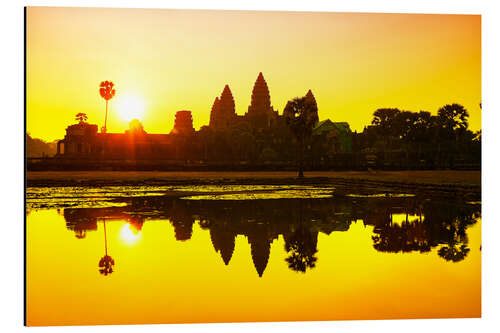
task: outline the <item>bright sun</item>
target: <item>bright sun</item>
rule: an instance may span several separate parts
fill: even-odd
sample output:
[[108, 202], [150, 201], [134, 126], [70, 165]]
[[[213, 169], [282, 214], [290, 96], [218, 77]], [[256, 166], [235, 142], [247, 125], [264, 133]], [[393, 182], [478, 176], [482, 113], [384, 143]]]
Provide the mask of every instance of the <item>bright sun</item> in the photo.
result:
[[144, 103], [142, 99], [136, 96], [132, 95], [125, 95], [117, 101], [117, 108], [118, 112], [123, 119], [128, 122], [134, 119], [142, 120], [144, 113]]

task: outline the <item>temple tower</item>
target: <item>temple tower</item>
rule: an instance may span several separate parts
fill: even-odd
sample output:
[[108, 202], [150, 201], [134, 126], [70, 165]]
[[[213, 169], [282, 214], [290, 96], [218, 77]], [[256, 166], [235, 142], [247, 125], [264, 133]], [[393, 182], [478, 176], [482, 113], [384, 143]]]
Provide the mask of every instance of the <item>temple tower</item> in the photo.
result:
[[264, 238], [249, 238], [249, 242], [251, 246], [251, 251], [252, 259], [255, 268], [260, 278], [263, 274], [267, 266], [270, 254], [270, 247], [271, 243], [268, 239]]
[[225, 129], [229, 127], [233, 124], [236, 119], [235, 104], [231, 91], [228, 85], [226, 85], [219, 99], [216, 98], [213, 105], [210, 120], [210, 126], [216, 130]]
[[318, 113], [316, 100], [311, 90], [309, 89], [305, 97], [307, 101], [313, 103], [316, 109], [316, 119], [320, 119], [318, 117]]
[[174, 127], [172, 131], [173, 134], [190, 134], [194, 133], [193, 121], [192, 118], [191, 111], [184, 110], [176, 112], [175, 116], [175, 120]]
[[216, 97], [213, 104], [210, 115], [210, 120], [209, 125], [210, 127], [214, 127], [216, 122], [215, 118], [216, 118], [218, 111], [219, 101], [219, 97]]
[[273, 119], [277, 117], [277, 113], [273, 109], [271, 105], [270, 96], [269, 90], [266, 82], [263, 76], [262, 72], [260, 72], [255, 82], [252, 93], [251, 99], [251, 103], [245, 116], [250, 123], [254, 128], [262, 128], [269, 127], [271, 124]]
[[228, 265], [232, 257], [234, 251], [236, 234], [232, 231], [228, 230], [222, 226], [214, 226], [210, 228], [210, 235], [213, 246], [216, 252], [218, 252], [223, 260], [224, 264]]

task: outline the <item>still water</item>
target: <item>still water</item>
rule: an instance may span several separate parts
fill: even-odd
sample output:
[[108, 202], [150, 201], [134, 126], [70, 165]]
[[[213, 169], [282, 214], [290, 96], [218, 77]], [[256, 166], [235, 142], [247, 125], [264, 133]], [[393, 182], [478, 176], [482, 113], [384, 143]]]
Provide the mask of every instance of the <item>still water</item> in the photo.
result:
[[299, 186], [241, 186], [232, 186], [60, 188], [27, 188], [27, 325], [63, 325], [328, 320], [411, 318], [479, 317], [481, 313], [481, 248], [480, 203], [446, 199], [408, 193], [336, 193], [334, 188]]

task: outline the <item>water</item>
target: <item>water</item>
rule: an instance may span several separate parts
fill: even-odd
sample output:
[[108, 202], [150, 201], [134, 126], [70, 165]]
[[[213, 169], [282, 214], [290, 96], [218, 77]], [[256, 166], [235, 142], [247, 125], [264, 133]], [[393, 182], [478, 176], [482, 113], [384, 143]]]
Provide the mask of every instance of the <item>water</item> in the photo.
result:
[[348, 193], [337, 195], [334, 188], [306, 186], [230, 186], [175, 187], [35, 188], [27, 188], [27, 325], [61, 325], [323, 320], [410, 318], [478, 317], [481, 313], [481, 248], [480, 203], [437, 198], [409, 193]]

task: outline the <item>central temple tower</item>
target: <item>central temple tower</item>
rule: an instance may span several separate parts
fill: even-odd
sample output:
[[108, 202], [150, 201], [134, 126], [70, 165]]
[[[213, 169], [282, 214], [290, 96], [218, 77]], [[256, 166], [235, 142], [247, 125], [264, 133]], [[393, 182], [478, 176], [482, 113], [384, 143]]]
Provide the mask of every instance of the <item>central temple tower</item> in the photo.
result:
[[251, 103], [245, 116], [252, 127], [257, 128], [265, 128], [270, 127], [273, 121], [277, 118], [278, 114], [273, 109], [271, 105], [270, 96], [269, 90], [266, 82], [263, 76], [262, 72], [260, 72], [255, 82], [252, 93], [251, 99]]
[[226, 85], [220, 97], [220, 99], [216, 98], [212, 107], [209, 126], [217, 130], [229, 128], [234, 123], [236, 118], [235, 105], [234, 99], [232, 95], [231, 91], [228, 85]]

